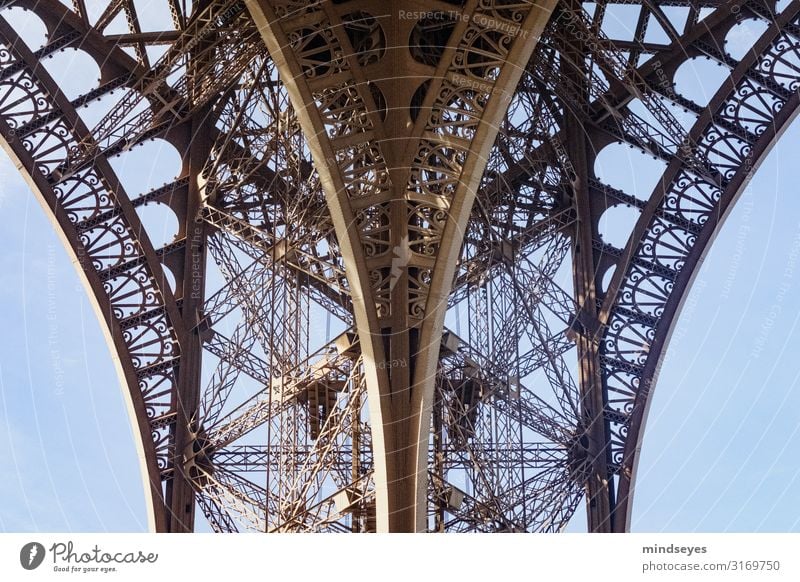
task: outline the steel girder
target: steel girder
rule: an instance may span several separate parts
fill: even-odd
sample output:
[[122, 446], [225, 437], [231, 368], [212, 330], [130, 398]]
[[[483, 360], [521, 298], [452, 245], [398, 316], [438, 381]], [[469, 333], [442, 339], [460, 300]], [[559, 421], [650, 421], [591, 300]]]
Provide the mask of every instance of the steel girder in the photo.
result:
[[[394, 18], [394, 25], [386, 30], [385, 55], [362, 51], [347, 34], [342, 20], [353, 7], [337, 10], [333, 4], [277, 0], [248, 3], [289, 93], [316, 160], [327, 160], [318, 169], [341, 247], [355, 313], [356, 328], [365, 360], [375, 462], [378, 531], [421, 531], [425, 529], [427, 489], [427, 447], [439, 345], [456, 263], [477, 186], [506, 105], [503, 89], [515, 86], [522, 71], [515, 63], [528, 61], [552, 8], [552, 2], [501, 4], [465, 2], [451, 36], [456, 41], [444, 47], [437, 61], [422, 68], [406, 47], [417, 20], [395, 17], [404, 6], [425, 12], [424, 4], [387, 2], [365, 5], [372, 19]], [[434, 73], [414, 124], [407, 121], [411, 93], [404, 77]], [[385, 118], [376, 104], [383, 99]], [[507, 23], [506, 29], [490, 24]]]
[[[697, 175], [688, 165], [673, 159], [643, 210], [625, 249], [614, 260], [616, 270], [600, 309], [603, 328], [600, 339], [606, 392], [617, 394], [618, 401], [610, 406], [611, 459], [619, 469], [614, 531], [626, 531], [630, 524], [633, 488], [645, 422], [653, 388], [665, 350], [682, 303], [702, 261], [730, 209], [770, 149], [798, 111], [796, 62], [799, 46], [800, 3], [790, 3], [774, 20], [769, 6], [751, 2], [735, 13], [722, 11], [709, 16], [708, 28], [691, 31], [679, 54], [676, 49], [660, 58], [662, 70], [671, 79], [681, 61], [692, 56], [708, 56], [730, 69], [730, 76], [705, 108], [693, 107], [699, 114], [687, 137], [710, 162], [719, 180], [712, 182]], [[733, 60], [724, 50], [725, 35], [734, 25], [749, 17], [769, 23], [764, 33], [740, 61]], [[654, 62], [644, 71], [653, 79], [659, 74]], [[618, 254], [613, 250], [599, 247], [598, 254]], [[675, 101], [691, 106], [684, 98]], [[615, 194], [605, 191], [611, 200]]]
[[[99, 315], [124, 386], [141, 462], [151, 528], [166, 531], [169, 520], [165, 505], [174, 471], [171, 442], [176, 415], [175, 387], [180, 368], [182, 329], [173, 324], [180, 318], [177, 302], [165, 281], [161, 266], [163, 257], [174, 249], [161, 249], [158, 254], [150, 243], [134, 209], [144, 201], [130, 198], [124, 191], [104, 155], [97, 155], [91, 166], [66, 179], [59, 179], [54, 172], [73, 146], [89, 134], [77, 111], [78, 106], [125, 84], [136, 71], [136, 61], [88, 29], [80, 19], [58, 2], [18, 3], [37, 10], [48, 29], [50, 43], [34, 54], [5, 20], [0, 21], [3, 47], [2, 60], [3, 111], [0, 120], [4, 145], [45, 207], [71, 255]], [[48, 54], [69, 46], [80, 46], [105, 64], [100, 88], [75, 102], [69, 101], [39, 62]], [[152, 197], [180, 192], [185, 183], [175, 183]]]

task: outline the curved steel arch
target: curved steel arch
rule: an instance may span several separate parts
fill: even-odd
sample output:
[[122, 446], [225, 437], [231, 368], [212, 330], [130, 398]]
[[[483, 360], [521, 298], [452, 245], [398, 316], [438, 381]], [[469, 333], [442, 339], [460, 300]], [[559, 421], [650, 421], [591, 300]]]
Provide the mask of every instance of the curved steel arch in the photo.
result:
[[[0, 36], [4, 45], [0, 76], [0, 87], [17, 99], [5, 99], [0, 114], [0, 131], [4, 147], [41, 201], [72, 258], [97, 312], [123, 387], [141, 461], [150, 529], [166, 531], [169, 519], [163, 504], [170, 493], [163, 483], [174, 469], [171, 436], [176, 414], [172, 388], [180, 362], [181, 328], [172, 324], [180, 318], [175, 298], [166, 284], [159, 259], [144, 231], [132, 204], [104, 155], [96, 156], [91, 166], [63, 180], [55, 172], [69, 149], [89, 133], [75, 108], [124, 84], [136, 68], [132, 59], [88, 30], [59, 2], [33, 2], [29, 7], [41, 11], [51, 40], [34, 55], [4, 19], [0, 21]], [[39, 59], [56, 50], [72, 46], [84, 48], [102, 65], [102, 85], [72, 104], [40, 64]]]
[[[704, 35], [699, 35], [685, 48], [689, 54], [709, 56], [732, 69], [729, 81], [719, 89], [688, 135], [708, 154], [718, 154], [720, 162], [714, 169], [721, 178], [721, 184], [713, 184], [697, 176], [687, 164], [671, 163], [642, 212], [603, 302], [602, 319], [605, 329], [602, 339], [607, 369], [606, 382], [620, 367], [637, 379], [638, 387], [629, 386], [634, 397], [628, 408], [629, 420], [618, 424], [620, 432], [627, 429], [627, 437], [615, 447], [614, 456], [620, 467], [616, 529], [623, 532], [630, 526], [631, 502], [644, 426], [655, 381], [681, 306], [705, 255], [728, 213], [768, 152], [798, 113], [800, 77], [793, 69], [800, 56], [800, 4], [793, 2], [773, 20], [751, 50], [737, 63], [720, 48], [726, 32], [743, 16], [764, 19], [769, 13], [752, 5]], [[632, 359], [623, 355], [623, 345], [633, 335], [624, 333], [624, 322], [634, 322], [653, 328], [648, 346]], [[692, 208], [684, 197], [691, 190], [693, 197], [706, 196]], [[662, 293], [637, 296], [649, 283]]]

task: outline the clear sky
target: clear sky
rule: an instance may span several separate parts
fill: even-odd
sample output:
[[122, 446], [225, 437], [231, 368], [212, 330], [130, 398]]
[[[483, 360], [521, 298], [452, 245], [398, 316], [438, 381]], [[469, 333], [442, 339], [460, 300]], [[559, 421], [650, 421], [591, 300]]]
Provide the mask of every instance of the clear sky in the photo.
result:
[[[655, 394], [645, 437], [632, 524], [635, 531], [800, 531], [800, 463], [796, 452], [800, 447], [800, 390], [798, 385], [800, 340], [798, 292], [800, 288], [800, 164], [796, 159], [800, 124], [795, 124], [768, 158], [724, 226], [697, 279], [679, 320]], [[143, 531], [146, 527], [141, 480], [124, 403], [99, 325], [69, 260], [42, 209], [5, 156], [0, 155], [0, 375], [0, 531]], [[644, 170], [635, 154], [627, 163], [601, 169], [636, 182]], [[570, 529], [581, 530], [585, 524], [576, 522]]]

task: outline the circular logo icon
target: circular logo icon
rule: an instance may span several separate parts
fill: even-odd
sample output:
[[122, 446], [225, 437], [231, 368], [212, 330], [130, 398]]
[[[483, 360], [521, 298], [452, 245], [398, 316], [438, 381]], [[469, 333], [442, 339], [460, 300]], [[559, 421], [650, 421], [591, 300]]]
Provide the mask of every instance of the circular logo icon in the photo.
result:
[[37, 542], [30, 542], [23, 546], [20, 552], [20, 562], [23, 568], [27, 570], [33, 570], [41, 565], [45, 557], [45, 549], [43, 545]]

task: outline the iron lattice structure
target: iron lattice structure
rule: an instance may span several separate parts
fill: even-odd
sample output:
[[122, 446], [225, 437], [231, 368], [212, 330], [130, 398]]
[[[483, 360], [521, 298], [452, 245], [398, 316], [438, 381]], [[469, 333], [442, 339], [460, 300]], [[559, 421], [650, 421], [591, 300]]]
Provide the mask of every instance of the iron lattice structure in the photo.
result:
[[[607, 2], [496, 0], [166, 0], [161, 19], [135, 1], [3, 0], [0, 15], [0, 127], [5, 147], [47, 208], [72, 255], [104, 325], [129, 402], [147, 485], [152, 524], [157, 531], [192, 531], [200, 512], [216, 531], [558, 531], [585, 499], [589, 531], [625, 531], [629, 525], [633, 487], [649, 399], [676, 314], [714, 234], [756, 167], [798, 109], [800, 81], [800, 1], [630, 0]], [[108, 160], [154, 138], [172, 144], [182, 158], [176, 180], [146, 192], [127, 192]], [[651, 193], [626, 193], [601, 182], [595, 171], [598, 151], [622, 142], [664, 161], [666, 169]], [[718, 62], [728, 74], [706, 105], [681, 94], [674, 78], [681, 65], [700, 56]], [[61, 51], [83, 52], [97, 63], [100, 81], [77, 89], [55, 82], [45, 59]], [[599, 228], [604, 212], [622, 204], [638, 210], [638, 217], [622, 247], [604, 241]], [[139, 211], [153, 204], [172, 210], [180, 225], [173, 242], [156, 247]], [[750, 49], [734, 58], [725, 40], [744, 22], [761, 31]], [[38, 46], [15, 30], [10, 16], [23, 10], [48, 33]], [[98, 121], [87, 122], [82, 108], [98, 99], [110, 105]], [[626, 26], [610, 26], [623, 6]]]

